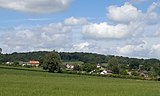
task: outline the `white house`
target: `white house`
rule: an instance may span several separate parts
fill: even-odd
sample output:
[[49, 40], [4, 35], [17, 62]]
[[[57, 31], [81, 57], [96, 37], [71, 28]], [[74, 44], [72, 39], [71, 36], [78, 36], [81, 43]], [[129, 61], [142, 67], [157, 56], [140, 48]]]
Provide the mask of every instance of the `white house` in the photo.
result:
[[99, 74], [105, 75], [103, 74], [107, 74], [107, 71], [105, 70], [104, 70]]
[[110, 70], [104, 70], [99, 74], [106, 75], [112, 74], [112, 71]]
[[97, 68], [101, 68], [101, 66], [98, 62], [97, 67]]
[[66, 68], [69, 69], [73, 69], [74, 67], [74, 65], [66, 64]]
[[12, 65], [14, 63], [12, 62], [6, 62], [7, 65]]

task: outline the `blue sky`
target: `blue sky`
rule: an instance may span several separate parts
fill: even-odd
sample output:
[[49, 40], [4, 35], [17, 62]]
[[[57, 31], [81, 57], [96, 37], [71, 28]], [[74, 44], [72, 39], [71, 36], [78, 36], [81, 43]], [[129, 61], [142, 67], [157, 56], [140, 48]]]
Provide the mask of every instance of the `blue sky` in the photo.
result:
[[160, 59], [160, 9], [160, 0], [33, 0], [13, 0], [0, 0], [0, 47], [3, 49], [3, 53], [21, 52], [36, 51], [48, 51], [54, 49], [58, 51], [75, 52], [90, 52], [103, 54], [110, 55], [114, 55], [134, 57], [143, 58], [156, 58]]

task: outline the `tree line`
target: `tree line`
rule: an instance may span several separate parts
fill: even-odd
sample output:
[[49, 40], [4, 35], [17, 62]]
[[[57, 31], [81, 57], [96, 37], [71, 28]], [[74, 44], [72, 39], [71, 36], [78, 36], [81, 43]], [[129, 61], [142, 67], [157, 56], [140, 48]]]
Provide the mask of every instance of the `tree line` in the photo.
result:
[[[151, 59], [144, 59], [132, 58], [120, 56], [108, 55], [104, 55], [93, 53], [74, 52], [73, 53], [67, 52], [66, 52], [58, 52], [60, 59], [61, 57], [62, 62], [80, 61], [84, 62], [84, 65], [87, 65], [83, 68], [88, 71], [93, 70], [90, 68], [94, 68], [91, 66], [94, 65], [98, 63], [101, 64], [107, 64], [108, 69], [110, 69], [114, 71], [114, 73], [119, 74], [120, 72], [125, 73], [126, 69], [128, 70], [145, 71], [149, 72], [153, 75], [156, 76], [160, 75], [160, 60], [158, 59], [153, 58]], [[33, 52], [19, 53], [15, 52], [11, 54], [0, 54], [0, 61], [1, 63], [8, 62], [15, 62], [22, 61], [26, 62], [32, 60], [37, 60], [41, 62], [41, 65], [44, 61], [44, 58], [46, 58], [46, 55], [52, 53], [51, 51], [36, 51], [38, 52]], [[77, 68], [79, 71], [79, 66], [74, 67]], [[107, 66], [103, 65], [101, 66], [105, 67]], [[86, 69], [89, 68], [91, 69]]]

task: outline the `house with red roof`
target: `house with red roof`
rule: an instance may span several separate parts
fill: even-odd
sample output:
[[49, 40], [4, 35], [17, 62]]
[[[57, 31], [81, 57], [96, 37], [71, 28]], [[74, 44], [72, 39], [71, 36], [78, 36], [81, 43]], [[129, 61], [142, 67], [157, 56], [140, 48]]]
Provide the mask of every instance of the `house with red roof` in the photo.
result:
[[41, 62], [37, 61], [31, 60], [33, 61], [29, 61], [28, 64], [29, 65], [33, 66], [34, 67], [38, 67], [40, 63]]

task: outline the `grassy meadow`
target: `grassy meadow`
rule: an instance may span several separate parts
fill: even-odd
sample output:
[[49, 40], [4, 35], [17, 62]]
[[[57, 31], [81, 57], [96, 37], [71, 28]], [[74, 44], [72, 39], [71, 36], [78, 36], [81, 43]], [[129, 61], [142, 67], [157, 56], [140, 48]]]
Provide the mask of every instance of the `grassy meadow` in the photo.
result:
[[122, 79], [105, 77], [87, 76], [82, 75], [64, 74], [52, 73], [44, 72], [36, 70], [27, 70], [11, 69], [0, 67], [0, 96], [159, 96], [160, 94], [160, 82], [156, 81], [144, 81], [140, 80]]

